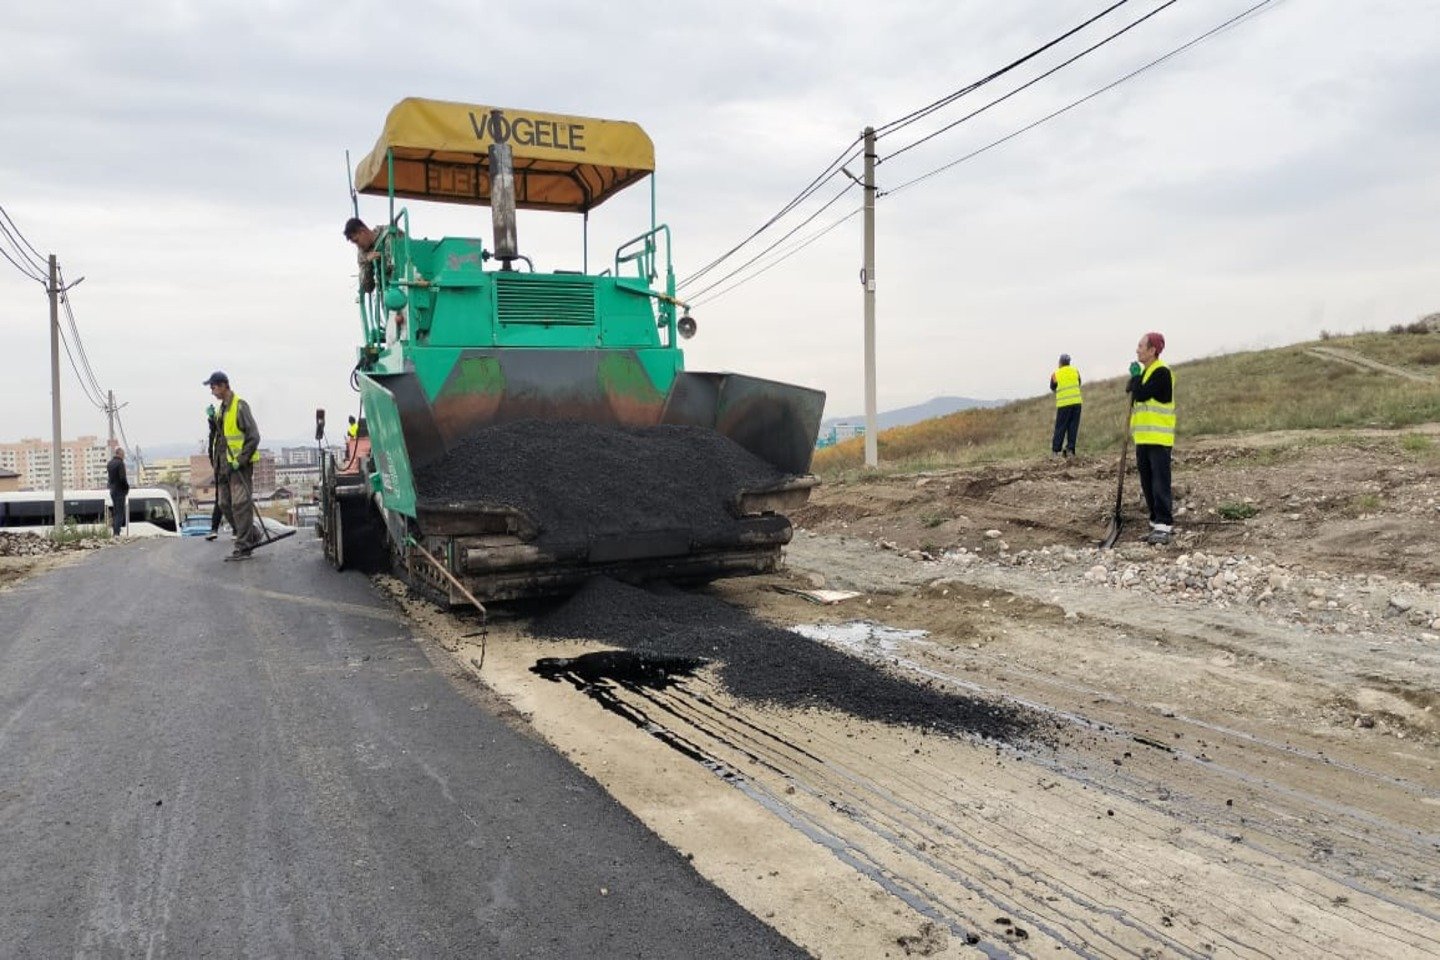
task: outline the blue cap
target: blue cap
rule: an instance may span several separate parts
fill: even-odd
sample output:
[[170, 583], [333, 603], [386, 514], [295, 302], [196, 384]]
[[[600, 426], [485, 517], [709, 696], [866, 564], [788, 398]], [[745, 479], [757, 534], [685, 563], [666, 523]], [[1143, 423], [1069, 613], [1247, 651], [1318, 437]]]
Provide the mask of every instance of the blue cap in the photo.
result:
[[218, 383], [229, 384], [228, 376], [222, 371], [217, 370], [212, 373], [207, 380], [202, 381], [202, 385], [210, 386]]

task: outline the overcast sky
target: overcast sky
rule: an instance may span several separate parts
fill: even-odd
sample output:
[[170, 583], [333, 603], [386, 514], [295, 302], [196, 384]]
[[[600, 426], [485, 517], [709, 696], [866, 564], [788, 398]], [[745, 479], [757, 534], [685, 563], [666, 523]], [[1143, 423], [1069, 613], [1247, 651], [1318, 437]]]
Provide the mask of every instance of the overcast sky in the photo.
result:
[[[122, 402], [127, 437], [143, 447], [203, 438], [204, 376], [220, 367], [252, 405], [267, 441], [309, 437], [315, 407], [328, 407], [334, 425], [357, 406], [347, 383], [359, 334], [352, 249], [339, 234], [349, 210], [343, 157], [369, 151], [392, 104], [408, 95], [640, 122], [656, 144], [660, 217], [674, 228], [678, 275], [688, 275], [759, 226], [858, 136], [959, 88], [1099, 12], [1103, 0], [706, 3], [682, 2], [480, 4], [441, 0], [336, 4], [251, 0], [244, 3], [70, 0], [62, 17], [45, 5], [2, 0], [5, 57], [0, 58], [0, 202], [42, 254], [56, 253], [68, 280], [84, 276], [71, 301], [96, 378]], [[1069, 351], [1088, 380], [1120, 374], [1144, 330], [1165, 332], [1172, 361], [1405, 322], [1440, 306], [1440, 0], [1279, 0], [1256, 16], [1051, 122], [877, 203], [879, 402], [883, 410], [946, 394], [1001, 399], [1042, 393], [1058, 352]], [[744, 371], [826, 389], [828, 416], [862, 409], [861, 221], [858, 215], [747, 284], [696, 309], [701, 334], [687, 345], [687, 367]], [[879, 186], [891, 190], [1083, 96], [1244, 10], [1254, 0], [1181, 0], [1116, 41], [990, 111], [890, 160], [888, 156], [1162, 3], [1132, 0], [1079, 38], [1028, 68], [880, 141]], [[6, 334], [0, 441], [50, 435], [48, 315], [43, 289], [0, 260], [0, 321]], [[553, 214], [520, 214], [520, 246], [542, 269], [579, 266], [579, 224]], [[645, 227], [647, 189], [604, 205], [591, 221], [591, 265]], [[490, 236], [488, 210], [412, 203], [414, 233]], [[105, 434], [105, 423], [63, 361], [64, 434]], [[799, 239], [859, 206], [854, 190], [795, 237]], [[379, 214], [382, 201], [362, 197], [362, 213]]]

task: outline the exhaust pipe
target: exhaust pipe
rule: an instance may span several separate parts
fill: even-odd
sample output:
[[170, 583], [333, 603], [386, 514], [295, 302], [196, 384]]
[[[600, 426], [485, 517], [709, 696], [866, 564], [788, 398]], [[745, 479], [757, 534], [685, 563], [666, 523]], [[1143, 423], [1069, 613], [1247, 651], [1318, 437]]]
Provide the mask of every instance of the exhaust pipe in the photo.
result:
[[513, 261], [520, 258], [516, 233], [516, 213], [515, 190], [512, 149], [508, 143], [494, 142], [489, 146], [490, 194], [494, 240], [494, 256], [502, 262], [504, 271], [512, 270]]

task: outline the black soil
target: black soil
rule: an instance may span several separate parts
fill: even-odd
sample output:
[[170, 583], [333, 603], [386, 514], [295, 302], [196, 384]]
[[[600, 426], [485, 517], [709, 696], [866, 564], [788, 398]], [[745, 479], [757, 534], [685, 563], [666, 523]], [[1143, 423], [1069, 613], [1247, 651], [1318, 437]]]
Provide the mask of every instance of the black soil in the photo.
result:
[[961, 694], [937, 685], [899, 678], [833, 648], [764, 622], [716, 598], [667, 588], [645, 589], [598, 577], [561, 605], [535, 618], [530, 632], [540, 638], [597, 640], [654, 657], [689, 661], [700, 658], [720, 663], [720, 678], [732, 696], [757, 702], [791, 708], [818, 707], [832, 709], [866, 720], [917, 727], [947, 734], [968, 734], [1006, 743], [1044, 739], [1053, 723], [1019, 706]]
[[738, 522], [732, 506], [741, 490], [768, 489], [787, 477], [725, 436], [707, 429], [677, 425], [630, 427], [558, 421], [524, 420], [487, 427], [461, 443], [444, 458], [416, 472], [416, 488], [422, 505], [475, 501], [517, 508], [540, 528], [536, 543], [570, 542], [651, 530], [687, 530], [698, 545], [731, 542]]

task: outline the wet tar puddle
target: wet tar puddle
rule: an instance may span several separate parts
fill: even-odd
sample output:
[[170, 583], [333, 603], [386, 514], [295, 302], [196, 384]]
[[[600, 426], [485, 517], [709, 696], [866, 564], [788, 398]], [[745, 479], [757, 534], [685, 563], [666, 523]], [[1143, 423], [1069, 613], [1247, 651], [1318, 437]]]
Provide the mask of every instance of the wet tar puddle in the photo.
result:
[[619, 650], [590, 653], [572, 658], [541, 658], [530, 671], [555, 682], [567, 680], [582, 691], [588, 691], [596, 685], [611, 681], [627, 686], [663, 690], [682, 678], [689, 677], [708, 661], [698, 658], [661, 655]]

